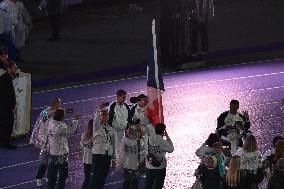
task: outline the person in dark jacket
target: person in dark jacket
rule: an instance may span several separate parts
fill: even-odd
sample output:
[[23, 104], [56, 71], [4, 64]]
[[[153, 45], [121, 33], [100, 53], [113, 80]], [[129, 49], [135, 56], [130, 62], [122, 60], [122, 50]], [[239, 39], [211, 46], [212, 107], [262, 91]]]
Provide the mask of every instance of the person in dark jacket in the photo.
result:
[[277, 162], [275, 169], [275, 171], [274, 171], [272, 176], [270, 180], [268, 189], [282, 189], [284, 185], [284, 158], [280, 158]]
[[59, 41], [60, 39], [60, 18], [62, 11], [62, 1], [60, 0], [47, 0], [47, 11], [50, 23], [51, 29], [51, 37], [46, 40], [50, 41]]
[[130, 124], [131, 120], [131, 112], [129, 106], [125, 103], [127, 92], [123, 90], [118, 90], [116, 96], [117, 94], [117, 100], [110, 105], [109, 112], [109, 116], [108, 125], [114, 128], [117, 134], [118, 142], [117, 140], [117, 145], [118, 145], [116, 149], [118, 149], [118, 146], [120, 146], [120, 144], [124, 135], [125, 130], [129, 122]]
[[16, 74], [17, 68], [15, 63], [13, 62], [9, 62], [7, 66], [7, 70], [0, 69], [0, 91], [1, 89], [0, 98], [0, 146], [2, 142], [2, 144], [4, 148], [9, 149], [16, 149], [16, 146], [12, 145], [10, 142], [10, 138], [13, 130], [14, 120], [14, 114], [16, 111], [16, 100], [14, 88], [12, 80], [12, 77]]
[[[235, 128], [237, 131], [236, 136], [237, 134], [239, 138], [239, 142], [238, 146], [242, 147], [241, 133], [239, 132], [243, 132], [243, 134], [250, 133], [249, 129], [251, 125], [249, 118], [249, 115], [247, 111], [242, 112], [242, 114], [238, 112], [239, 106], [239, 101], [233, 99], [230, 103], [230, 110], [223, 113], [217, 118], [217, 132], [219, 135], [222, 141], [223, 145], [228, 146], [231, 148], [230, 137], [234, 136], [232, 132], [228, 133], [230, 132], [228, 131], [234, 131]], [[239, 127], [237, 129], [236, 127], [237, 123], [239, 123]]]
[[3, 47], [0, 51], [0, 68], [2, 71], [6, 71], [7, 70], [8, 60], [8, 51], [4, 48]]

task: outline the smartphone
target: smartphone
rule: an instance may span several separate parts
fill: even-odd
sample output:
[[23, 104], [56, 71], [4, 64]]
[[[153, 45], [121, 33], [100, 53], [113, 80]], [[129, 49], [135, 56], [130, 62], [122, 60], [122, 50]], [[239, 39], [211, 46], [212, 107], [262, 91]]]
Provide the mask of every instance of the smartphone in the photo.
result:
[[66, 110], [66, 113], [73, 113], [73, 108], [66, 108], [65, 112]]

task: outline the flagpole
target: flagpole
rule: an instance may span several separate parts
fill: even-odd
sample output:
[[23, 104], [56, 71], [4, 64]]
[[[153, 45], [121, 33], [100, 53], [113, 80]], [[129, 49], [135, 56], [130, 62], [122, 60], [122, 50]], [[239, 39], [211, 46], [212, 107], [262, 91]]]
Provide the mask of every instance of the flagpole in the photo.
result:
[[[154, 55], [155, 69], [155, 79], [157, 86], [158, 89], [160, 89], [159, 76], [159, 69], [157, 57], [157, 44], [155, 28], [156, 28], [155, 25], [155, 19], [153, 19], [152, 24], [152, 28], [153, 44]], [[160, 122], [162, 122], [162, 114], [160, 101], [161, 97], [161, 90], [157, 90], [160, 91], [157, 94], [158, 101], [159, 105], [159, 114]]]

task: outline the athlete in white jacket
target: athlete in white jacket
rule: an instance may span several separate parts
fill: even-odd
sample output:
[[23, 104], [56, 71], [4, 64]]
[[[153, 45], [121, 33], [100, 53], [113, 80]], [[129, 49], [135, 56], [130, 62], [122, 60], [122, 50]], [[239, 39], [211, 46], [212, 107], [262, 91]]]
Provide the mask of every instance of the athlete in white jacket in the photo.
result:
[[117, 139], [116, 137], [116, 133], [114, 129], [108, 125], [108, 116], [107, 103], [103, 103], [100, 107], [95, 114], [93, 126], [93, 139], [92, 158], [93, 164], [92, 171], [92, 175], [89, 183], [88, 188], [102, 189], [106, 180], [111, 163], [113, 168], [115, 168], [116, 162], [116, 143]]
[[141, 169], [143, 169], [145, 156], [144, 151], [145, 153], [144, 138], [143, 139], [144, 133], [145, 133], [142, 125], [140, 125], [140, 120], [135, 120], [134, 122], [129, 125], [128, 126], [125, 132], [125, 135], [122, 141], [119, 152], [118, 157], [118, 167], [121, 167], [123, 170], [124, 183], [123, 184], [123, 189], [138, 189], [139, 182], [141, 174]]
[[[153, 184], [155, 189], [162, 189], [164, 184], [164, 181], [166, 174], [167, 161], [165, 157], [166, 153], [171, 153], [175, 150], [173, 144], [166, 131], [166, 126], [162, 123], [158, 123], [155, 127], [155, 133], [154, 133], [145, 139], [146, 153], [146, 172], [145, 189], [152, 189]], [[158, 164], [154, 165], [153, 163], [154, 161], [154, 157], [158, 163]], [[166, 139], [163, 139], [163, 135], [165, 135]]]
[[68, 176], [68, 161], [69, 149], [68, 145], [67, 136], [72, 134], [76, 131], [79, 119], [79, 115], [75, 115], [71, 125], [69, 126], [63, 123], [65, 112], [63, 109], [57, 109], [54, 114], [53, 118], [49, 122], [47, 134], [48, 134], [49, 155], [48, 176], [48, 189], [64, 189], [66, 180]]

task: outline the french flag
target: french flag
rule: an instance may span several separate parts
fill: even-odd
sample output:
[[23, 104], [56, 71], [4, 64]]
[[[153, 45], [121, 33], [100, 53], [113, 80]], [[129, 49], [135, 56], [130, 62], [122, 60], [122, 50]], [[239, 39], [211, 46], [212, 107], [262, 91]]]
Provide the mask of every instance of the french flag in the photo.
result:
[[147, 71], [147, 94], [148, 98], [147, 113], [149, 119], [153, 125], [154, 126], [158, 123], [163, 123], [164, 121], [163, 113], [162, 96], [162, 92], [164, 92], [164, 85], [162, 75], [159, 69], [156, 40], [155, 25], [155, 20], [153, 20], [152, 25], [152, 38], [153, 36], [150, 55], [148, 62]]

